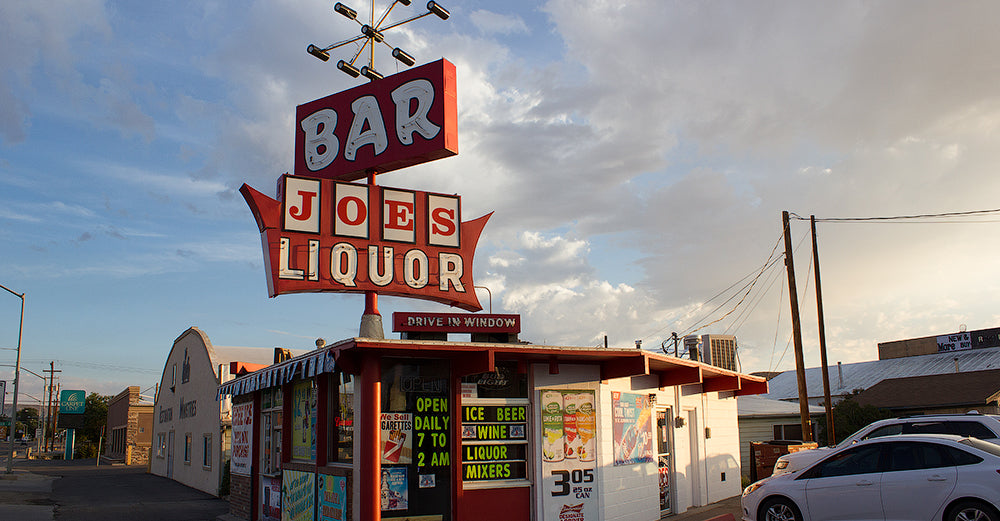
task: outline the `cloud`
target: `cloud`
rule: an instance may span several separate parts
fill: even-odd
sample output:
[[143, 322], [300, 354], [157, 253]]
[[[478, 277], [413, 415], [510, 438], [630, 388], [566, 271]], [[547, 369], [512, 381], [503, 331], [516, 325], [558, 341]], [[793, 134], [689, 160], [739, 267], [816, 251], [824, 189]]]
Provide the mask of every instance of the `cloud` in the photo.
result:
[[517, 33], [525, 33], [529, 31], [527, 26], [523, 20], [518, 16], [514, 15], [504, 15], [481, 9], [479, 9], [470, 13], [469, 17], [474, 25], [481, 33], [488, 34], [500, 34], [507, 35]]

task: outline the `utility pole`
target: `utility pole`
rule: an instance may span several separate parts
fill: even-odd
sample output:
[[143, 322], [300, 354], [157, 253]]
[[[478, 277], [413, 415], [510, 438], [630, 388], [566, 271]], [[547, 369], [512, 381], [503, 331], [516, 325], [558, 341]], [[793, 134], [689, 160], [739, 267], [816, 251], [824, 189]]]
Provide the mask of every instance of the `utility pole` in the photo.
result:
[[782, 211], [782, 221], [784, 233], [785, 255], [785, 263], [788, 280], [795, 360], [797, 377], [801, 426], [803, 441], [808, 442], [813, 442], [808, 407], [808, 396], [806, 384], [801, 329], [796, 285], [795, 280], [792, 245], [788, 211]]
[[816, 295], [822, 374], [827, 424], [827, 444], [831, 446], [836, 445], [836, 438], [834, 430], [834, 420], [832, 414], [832, 405], [829, 380], [825, 330], [825, 323], [823, 307], [817, 237], [815, 216], [811, 215], [810, 220], [811, 228]]
[[47, 435], [47, 448], [50, 453], [53, 449], [52, 442], [54, 442], [55, 430], [55, 425], [54, 417], [52, 413], [52, 399], [54, 384], [54, 373], [63, 372], [60, 370], [54, 370], [54, 361], [50, 361], [50, 369], [42, 371], [49, 373], [49, 385], [48, 408], [47, 406], [49, 428]]

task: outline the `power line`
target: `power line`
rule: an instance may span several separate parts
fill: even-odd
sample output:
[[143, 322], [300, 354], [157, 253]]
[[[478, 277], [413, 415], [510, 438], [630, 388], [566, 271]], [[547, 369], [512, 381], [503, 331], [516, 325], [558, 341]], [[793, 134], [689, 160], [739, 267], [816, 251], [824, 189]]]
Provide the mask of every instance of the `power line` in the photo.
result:
[[[860, 217], [826, 218], [815, 218], [816, 222], [849, 222], [882, 221], [892, 221], [937, 218], [964, 217], [976, 215], [995, 214], [1000, 213], [1000, 209], [992, 209], [988, 210], [979, 210], [959, 212], [949, 212], [933, 214], [924, 214], [893, 216]], [[790, 212], [790, 217], [799, 220], [809, 220], [809, 219]], [[984, 221], [987, 222], [997, 222], [995, 221]]]

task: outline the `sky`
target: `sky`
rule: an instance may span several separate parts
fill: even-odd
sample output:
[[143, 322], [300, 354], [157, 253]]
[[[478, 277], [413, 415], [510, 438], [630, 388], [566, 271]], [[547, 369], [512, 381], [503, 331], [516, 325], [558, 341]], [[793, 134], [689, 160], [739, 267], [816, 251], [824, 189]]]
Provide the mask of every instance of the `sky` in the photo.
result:
[[[382, 186], [462, 195], [464, 219], [495, 212], [482, 234], [472, 271], [485, 309], [522, 315], [521, 339], [541, 345], [635, 347], [657, 350], [675, 333], [736, 334], [742, 372], [793, 369], [788, 291], [782, 261], [782, 212], [816, 218], [829, 362], [876, 360], [879, 342], [1000, 326], [998, 213], [888, 221], [828, 221], [823, 219], [926, 215], [1000, 209], [1000, 126], [999, 3], [984, 1], [949, 3], [922, 1], [839, 2], [505, 1], [442, 0], [450, 19], [431, 16], [386, 32], [386, 41], [426, 63], [444, 57], [456, 65], [458, 78], [459, 155], [379, 176]], [[0, 4], [0, 284], [25, 297], [21, 365], [40, 376], [53, 361], [61, 387], [113, 395], [134, 384], [151, 396], [175, 337], [195, 325], [216, 345], [311, 349], [318, 337], [331, 341], [357, 336], [365, 298], [355, 294], [297, 294], [268, 298], [259, 233], [238, 188], [244, 183], [273, 196], [278, 176], [293, 169], [295, 106], [361, 84], [333, 67], [353, 53], [350, 45], [325, 64], [304, 51], [310, 42], [323, 46], [355, 36], [357, 25], [332, 11], [332, 3], [307, 0], [138, 2], [8, 0]], [[791, 226], [806, 366], [819, 366], [817, 319], [808, 222], [793, 218]], [[0, 379], [13, 380], [21, 299], [0, 291]], [[389, 338], [394, 311], [459, 311], [425, 301], [385, 297], [379, 301]], [[23, 372], [21, 404], [41, 400], [42, 379]], [[375, 68], [388, 75], [404, 68], [385, 53], [375, 55]], [[419, 1], [393, 10], [390, 19], [424, 11]], [[348, 2], [364, 18], [372, 3]]]

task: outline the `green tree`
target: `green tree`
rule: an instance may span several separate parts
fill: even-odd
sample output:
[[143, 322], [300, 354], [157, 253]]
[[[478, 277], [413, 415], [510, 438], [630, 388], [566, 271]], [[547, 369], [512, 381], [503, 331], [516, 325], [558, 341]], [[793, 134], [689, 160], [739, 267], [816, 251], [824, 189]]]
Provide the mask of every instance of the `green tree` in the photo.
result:
[[39, 424], [39, 414], [37, 409], [29, 407], [25, 407], [18, 411], [17, 418], [18, 432], [24, 435], [28, 435], [33, 436]]
[[[864, 389], [855, 389], [844, 399], [833, 406], [832, 411], [834, 422], [834, 428], [837, 442], [841, 441], [863, 427], [877, 420], [893, 417], [892, 412], [869, 405], [861, 405], [854, 399]], [[827, 429], [826, 414], [819, 419], [819, 431], [818, 438], [821, 445], [829, 445], [834, 440], [829, 440]]]
[[76, 431], [77, 440], [82, 441], [98, 442], [101, 436], [102, 430], [106, 425], [107, 421], [108, 405], [113, 396], [100, 395], [96, 393], [91, 393], [86, 397], [86, 402], [83, 420], [83, 427]]

